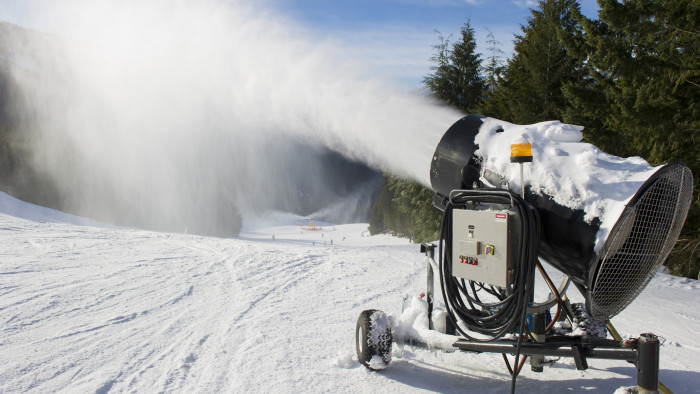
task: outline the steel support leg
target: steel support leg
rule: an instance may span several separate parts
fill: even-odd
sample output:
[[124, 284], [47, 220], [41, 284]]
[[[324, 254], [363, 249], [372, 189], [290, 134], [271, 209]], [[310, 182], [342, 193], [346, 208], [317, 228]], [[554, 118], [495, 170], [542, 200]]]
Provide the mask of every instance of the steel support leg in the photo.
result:
[[434, 261], [435, 245], [428, 243], [422, 243], [420, 251], [426, 255], [428, 259], [427, 270], [427, 277], [426, 300], [428, 304], [428, 315], [429, 329], [433, 330], [434, 326], [432, 320], [432, 316], [434, 297], [434, 273], [432, 261]]
[[[543, 343], [545, 342], [545, 334], [546, 326], [545, 313], [536, 313], [532, 315], [532, 328], [531, 333], [536, 342]], [[544, 360], [544, 355], [531, 355], [530, 358], [531, 370], [534, 372], [543, 372]]]
[[637, 371], [637, 388], [639, 393], [659, 393], [659, 356], [660, 342], [657, 336], [650, 333], [640, 335], [637, 346], [638, 350]]

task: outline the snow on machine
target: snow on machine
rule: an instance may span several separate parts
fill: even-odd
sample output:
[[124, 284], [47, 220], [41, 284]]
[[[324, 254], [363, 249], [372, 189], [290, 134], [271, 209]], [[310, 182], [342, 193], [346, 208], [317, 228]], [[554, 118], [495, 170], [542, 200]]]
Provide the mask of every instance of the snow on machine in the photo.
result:
[[[581, 127], [552, 122], [521, 126], [472, 114], [459, 120], [445, 132], [432, 158], [430, 177], [435, 196], [433, 203], [443, 214], [439, 244], [421, 244], [421, 252], [427, 256], [427, 287], [424, 298], [407, 299], [398, 319], [373, 309], [362, 311], [356, 325], [356, 348], [359, 361], [372, 370], [385, 369], [391, 360], [392, 342], [448, 351], [501, 353], [511, 375], [511, 392], [515, 391], [516, 379], [528, 358], [532, 371], [541, 372], [558, 357], [573, 358], [577, 369], [586, 370], [590, 359], [613, 359], [636, 364], [638, 392], [656, 392], [667, 389], [659, 382], [659, 338], [651, 332], [623, 341], [609, 320], [627, 307], [648, 284], [670, 252], [678, 238], [690, 206], [693, 184], [692, 174], [686, 165], [676, 162], [653, 168], [641, 158], [621, 158], [607, 154], [590, 144], [581, 142]], [[535, 275], [541, 275], [550, 295], [544, 300], [535, 300]], [[436, 310], [434, 274], [438, 273], [443, 310]], [[560, 284], [556, 286], [544, 268], [552, 267], [564, 274]], [[574, 287], [584, 296], [585, 303], [572, 303], [566, 293]]]

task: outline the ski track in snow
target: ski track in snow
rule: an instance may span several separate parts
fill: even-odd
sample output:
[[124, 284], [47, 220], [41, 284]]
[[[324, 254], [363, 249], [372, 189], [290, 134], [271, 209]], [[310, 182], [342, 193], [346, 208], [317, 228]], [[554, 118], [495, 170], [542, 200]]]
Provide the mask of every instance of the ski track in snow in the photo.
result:
[[[374, 392], [504, 392], [510, 389], [510, 378], [500, 355], [433, 352], [409, 347], [382, 372], [369, 372], [354, 358], [355, 321], [363, 309], [377, 308], [392, 314], [400, 313], [403, 295], [425, 292], [425, 259], [409, 241], [385, 236], [363, 237], [367, 225], [344, 225], [318, 233], [305, 233], [290, 225], [248, 232], [238, 239], [223, 239], [116, 228], [33, 221], [0, 214], [0, 384], [0, 392]], [[700, 356], [698, 282], [659, 274], [641, 296], [613, 322], [625, 337], [651, 331], [665, 338], [661, 351], [661, 380], [677, 393], [698, 391]], [[613, 391], [620, 387], [636, 385], [635, 366], [621, 362], [589, 359], [590, 370], [576, 371], [573, 360], [563, 359], [540, 375], [525, 368], [518, 379], [518, 392]], [[349, 365], [340, 366], [339, 359], [354, 357]]]

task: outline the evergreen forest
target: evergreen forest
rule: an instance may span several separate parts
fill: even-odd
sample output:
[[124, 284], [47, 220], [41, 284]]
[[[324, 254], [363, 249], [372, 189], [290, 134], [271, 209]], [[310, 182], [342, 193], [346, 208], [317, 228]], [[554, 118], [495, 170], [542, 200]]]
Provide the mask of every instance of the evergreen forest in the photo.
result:
[[[598, 0], [599, 10], [597, 20], [583, 16], [577, 0], [544, 0], [539, 3], [514, 39], [514, 52], [511, 58], [504, 60], [499, 44], [491, 34], [481, 55], [477, 50], [474, 27], [467, 21], [456, 38], [439, 35], [434, 50], [431, 71], [423, 80], [425, 87], [434, 97], [466, 114], [476, 113], [518, 124], [528, 124], [551, 120], [584, 126], [584, 141], [595, 145], [605, 152], [623, 157], [640, 156], [653, 165], [681, 161], [691, 168], [694, 179], [693, 199], [688, 217], [678, 242], [665, 263], [669, 273], [698, 279], [700, 267], [700, 74], [700, 3], [696, 0], [663, 1], [659, 0]], [[432, 206], [433, 193], [419, 184], [385, 173], [380, 195], [371, 210], [370, 231], [374, 234], [388, 232], [409, 238], [415, 242], [436, 241], [442, 213]]]

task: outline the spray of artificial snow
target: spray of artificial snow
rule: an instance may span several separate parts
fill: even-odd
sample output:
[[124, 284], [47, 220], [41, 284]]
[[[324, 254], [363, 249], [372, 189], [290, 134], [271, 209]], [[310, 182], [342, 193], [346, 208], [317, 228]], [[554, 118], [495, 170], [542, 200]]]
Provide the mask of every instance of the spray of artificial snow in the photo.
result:
[[[331, 149], [348, 158], [419, 181], [428, 187], [431, 155], [443, 132], [462, 115], [420, 95], [403, 92], [362, 66], [362, 59], [349, 59], [341, 44], [311, 37], [298, 25], [252, 1], [90, 0], [37, 1], [33, 17], [49, 21], [55, 36], [63, 37], [61, 46], [50, 54], [51, 61], [40, 65], [41, 75], [16, 72], [27, 101], [36, 105], [33, 120], [40, 131], [38, 166], [55, 180], [64, 199], [74, 212], [106, 220], [128, 217], [152, 222], [151, 226], [182, 230], [195, 222], [217, 219], [238, 202], [244, 190], [252, 191], [255, 199], [285, 199], [284, 173], [317, 172], [305, 154], [287, 147], [301, 144]], [[307, 188], [318, 189], [325, 187], [311, 182]]]
[[562, 123], [558, 121], [543, 122], [531, 125], [515, 125], [500, 120], [486, 118], [476, 138], [479, 148], [475, 153], [484, 159], [483, 168], [493, 171], [505, 177], [513, 190], [519, 192], [521, 188], [519, 166], [510, 162], [510, 146], [512, 141], [523, 136], [529, 140], [532, 146], [533, 162], [525, 164], [524, 174], [525, 182], [534, 193], [551, 197], [556, 203], [571, 209], [582, 209], [585, 213], [585, 221], [590, 222], [597, 218], [601, 223], [597, 236], [595, 250], [599, 251], [613, 226], [622, 213], [626, 204], [636, 193], [642, 184], [657, 170], [640, 157], [622, 158], [605, 153], [593, 145], [582, 142], [582, 127]]
[[[362, 59], [347, 59], [340, 44], [316, 39], [287, 19], [244, 1], [211, 0], [196, 2], [161, 0], [92, 1], [84, 0], [50, 1], [38, 1], [34, 17], [50, 20], [54, 30], [63, 37], [62, 44], [44, 52], [50, 60], [31, 70], [15, 70], [26, 101], [34, 104], [33, 123], [39, 131], [37, 166], [53, 177], [71, 211], [96, 218], [121, 222], [145, 221], [149, 227], [181, 230], [228, 220], [226, 212], [239, 205], [245, 190], [257, 200], [285, 199], [285, 173], [309, 173], [306, 189], [323, 190], [323, 177], [314, 166], [313, 150], [300, 151], [302, 146], [329, 148], [351, 159], [413, 179], [430, 187], [429, 172], [432, 154], [441, 136], [461, 115], [422, 96], [400, 92], [360, 65]], [[525, 174], [532, 191], [550, 196], [560, 205], [586, 211], [586, 220], [601, 219], [598, 249], [627, 202], [654, 170], [643, 159], [611, 157], [590, 144], [581, 143], [581, 128], [556, 122], [519, 126], [488, 118], [477, 137], [485, 167], [506, 176], [515, 190], [520, 188], [518, 167], [509, 163], [509, 147], [514, 137], [525, 136], [532, 144], [534, 162], [525, 165]]]

